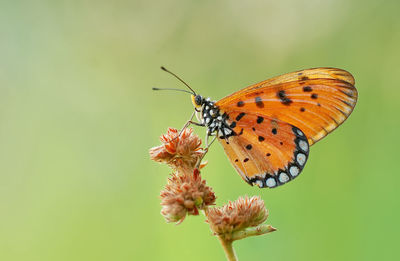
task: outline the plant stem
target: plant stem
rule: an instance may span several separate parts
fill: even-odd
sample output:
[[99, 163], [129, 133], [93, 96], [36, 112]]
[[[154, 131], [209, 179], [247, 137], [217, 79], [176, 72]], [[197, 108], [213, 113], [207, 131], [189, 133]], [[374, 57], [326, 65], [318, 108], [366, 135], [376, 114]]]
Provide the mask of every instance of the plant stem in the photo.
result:
[[232, 237], [232, 241], [242, 239], [251, 236], [261, 235], [266, 234], [277, 230], [276, 229], [270, 225], [267, 225], [263, 224], [256, 227], [250, 228], [248, 228], [244, 230], [238, 231], [233, 233]]
[[219, 239], [224, 250], [225, 254], [227, 258], [227, 260], [232, 261], [236, 261], [238, 260], [235, 252], [232, 245], [232, 241], [230, 240], [225, 240], [222, 236], [218, 236]]

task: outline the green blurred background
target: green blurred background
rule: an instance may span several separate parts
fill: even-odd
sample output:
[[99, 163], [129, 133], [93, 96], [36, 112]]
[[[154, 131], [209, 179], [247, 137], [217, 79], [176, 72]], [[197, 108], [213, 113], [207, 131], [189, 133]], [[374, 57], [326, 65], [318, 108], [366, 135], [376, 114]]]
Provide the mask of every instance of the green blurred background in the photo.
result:
[[[178, 81], [158, 68], [163, 65], [180, 75], [200, 93], [218, 99], [238, 89], [276, 75], [310, 67], [329, 66], [346, 69], [354, 75], [359, 93], [359, 102], [349, 120], [329, 137], [312, 147], [309, 162], [300, 178], [278, 189], [262, 190], [246, 185], [230, 165], [220, 145], [214, 145], [207, 157], [209, 164], [202, 174], [216, 191], [218, 205], [243, 195], [261, 195], [270, 211], [268, 222], [280, 230], [270, 235], [246, 239], [234, 244], [240, 260], [395, 260], [400, 258], [397, 250], [399, 239], [399, 167], [396, 163], [399, 152], [400, 5], [398, 1], [238, 1], [0, 1], [0, 260], [224, 260], [224, 254], [217, 239], [213, 237], [202, 216], [188, 218], [180, 225], [166, 224], [160, 214], [159, 193], [165, 184], [170, 169], [149, 160], [148, 149], [159, 144], [158, 137], [170, 126], [180, 128], [189, 117], [192, 107], [189, 97], [182, 93], [152, 92], [150, 87], [184, 88]], [[195, 129], [200, 136], [204, 137], [204, 129]]]

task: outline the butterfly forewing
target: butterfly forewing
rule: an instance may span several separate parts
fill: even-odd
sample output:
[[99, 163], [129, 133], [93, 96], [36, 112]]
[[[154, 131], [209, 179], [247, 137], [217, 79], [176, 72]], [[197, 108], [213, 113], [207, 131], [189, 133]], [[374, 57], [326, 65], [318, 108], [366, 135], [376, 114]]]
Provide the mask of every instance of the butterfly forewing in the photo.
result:
[[261, 187], [274, 187], [286, 183], [299, 175], [307, 160], [309, 147], [307, 140], [303, 132], [299, 129], [292, 125], [275, 118], [258, 115], [254, 113], [234, 112], [228, 112], [229, 122], [234, 134], [227, 138], [223, 136], [218, 136], [219, 140], [222, 144], [227, 155], [233, 165], [245, 181], [252, 185], [255, 184]]
[[354, 86], [354, 79], [351, 74], [344, 70], [332, 68], [316, 68], [291, 73], [276, 77], [245, 88], [222, 99], [216, 103], [222, 111], [229, 112], [257, 113], [259, 115], [286, 122], [301, 129], [305, 134], [310, 145], [316, 142], [325, 136], [339, 125], [350, 115], [357, 101], [357, 92]]

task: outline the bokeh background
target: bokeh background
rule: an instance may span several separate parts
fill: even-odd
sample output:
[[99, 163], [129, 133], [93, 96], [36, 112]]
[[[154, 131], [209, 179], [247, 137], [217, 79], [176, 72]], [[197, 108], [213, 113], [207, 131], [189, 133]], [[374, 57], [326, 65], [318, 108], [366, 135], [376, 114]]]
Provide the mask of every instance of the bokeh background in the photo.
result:
[[[299, 1], [293, 0], [271, 1], [119, 1], [40, 1], [0, 1], [0, 260], [224, 260], [224, 254], [217, 239], [213, 237], [202, 216], [188, 218], [180, 225], [166, 224], [160, 213], [159, 192], [165, 184], [170, 169], [149, 160], [148, 149], [159, 144], [158, 137], [170, 126], [180, 128], [189, 117], [193, 106], [185, 93], [152, 92], [150, 87], [184, 88], [178, 81], [158, 68], [163, 65], [180, 75], [200, 93], [218, 99], [238, 89], [276, 75], [310, 67], [329, 66], [346, 69], [354, 75], [359, 93], [359, 102], [349, 120], [327, 138], [312, 147], [310, 159], [300, 179], [274, 190], [262, 190], [246, 185], [230, 165], [220, 145], [214, 144], [207, 158], [209, 164], [202, 174], [218, 194], [218, 206], [241, 195], [261, 195], [270, 211], [268, 222], [280, 230], [266, 236], [250, 238], [234, 243], [240, 260], [395, 260], [400, 258], [397, 250], [400, 213], [399, 194], [400, 68], [400, 5], [398, 1]], [[203, 137], [204, 129], [195, 129]]]

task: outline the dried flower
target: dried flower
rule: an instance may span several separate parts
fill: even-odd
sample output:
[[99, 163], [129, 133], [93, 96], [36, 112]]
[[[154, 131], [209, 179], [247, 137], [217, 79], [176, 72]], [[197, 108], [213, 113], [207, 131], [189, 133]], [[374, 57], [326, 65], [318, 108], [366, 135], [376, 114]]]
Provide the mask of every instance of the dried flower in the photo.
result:
[[152, 160], [159, 162], [166, 163], [175, 170], [188, 171], [192, 172], [198, 160], [202, 157], [204, 153], [200, 147], [201, 143], [201, 139], [197, 135], [193, 134], [193, 130], [188, 128], [183, 130], [179, 137], [179, 132], [177, 129], [169, 128], [167, 134], [161, 136], [160, 139], [163, 145], [156, 147], [150, 148], [150, 156]]
[[268, 215], [268, 211], [265, 207], [263, 200], [258, 196], [254, 196], [250, 198], [246, 196], [245, 198], [239, 197], [235, 202], [230, 202], [226, 205], [222, 207], [217, 207], [210, 209], [209, 208], [207, 221], [210, 225], [211, 230], [217, 235], [224, 235], [229, 238], [229, 234], [245, 229], [249, 227], [253, 227], [257, 226], [261, 224], [267, 219]]
[[160, 195], [162, 199], [161, 203], [162, 207], [161, 213], [165, 218], [167, 222], [182, 222], [186, 215], [198, 215], [200, 210], [206, 209], [206, 207], [215, 203], [215, 195], [211, 188], [206, 185], [206, 181], [201, 179], [199, 171], [196, 168], [193, 173], [175, 173], [171, 175], [165, 188], [162, 190]]

